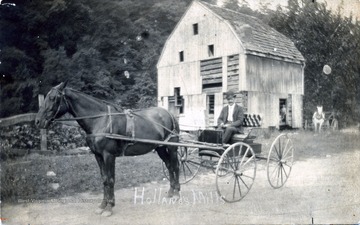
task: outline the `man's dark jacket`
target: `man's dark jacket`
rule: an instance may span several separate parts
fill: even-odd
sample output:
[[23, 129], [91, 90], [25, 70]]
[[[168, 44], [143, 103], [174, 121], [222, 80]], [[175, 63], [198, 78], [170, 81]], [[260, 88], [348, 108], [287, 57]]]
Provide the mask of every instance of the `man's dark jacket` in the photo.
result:
[[[232, 127], [236, 127], [238, 130], [238, 132], [242, 132], [243, 130], [242, 125], [241, 127], [244, 117], [244, 115], [242, 107], [236, 104], [235, 104], [233, 112], [233, 121], [231, 124]], [[224, 106], [222, 110], [219, 117], [217, 122], [218, 126], [218, 128], [221, 123], [227, 124], [228, 110], [229, 110], [228, 106]]]

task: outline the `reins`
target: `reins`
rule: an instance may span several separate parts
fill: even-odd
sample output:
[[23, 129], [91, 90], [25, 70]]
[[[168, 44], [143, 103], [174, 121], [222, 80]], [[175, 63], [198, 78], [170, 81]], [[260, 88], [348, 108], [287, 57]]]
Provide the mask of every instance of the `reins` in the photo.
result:
[[[131, 110], [125, 110], [126, 112], [111, 113], [110, 109], [110, 105], [107, 105], [107, 113], [103, 113], [95, 115], [84, 116], [78, 117], [69, 118], [55, 119], [52, 121], [57, 122], [62, 122], [78, 120], [87, 119], [93, 119], [103, 117], [109, 117], [109, 122], [108, 126], [110, 127], [110, 135], [112, 132], [112, 125], [111, 127], [112, 121], [112, 116], [121, 115], [134, 115], [143, 119], [147, 120], [152, 123], [161, 127], [170, 133], [170, 135], [174, 135], [179, 137], [179, 135], [176, 131], [174, 126], [174, 130], [171, 130], [163, 125], [159, 123], [148, 118], [146, 118], [138, 114], [137, 114]], [[61, 101], [65, 102], [66, 105], [68, 109], [70, 109], [70, 105], [67, 101], [64, 93], [58, 91], [61, 96]], [[61, 103], [55, 115], [55, 116], [60, 112], [61, 108]], [[175, 127], [174, 117], [170, 114], [173, 123]], [[165, 139], [169, 139], [169, 136], [168, 138]]]
[[94, 115], [78, 117], [68, 118], [58, 119], [54, 119], [55, 122], [58, 122], [71, 121], [85, 119], [91, 119], [103, 117], [108, 116], [121, 115], [125, 115], [125, 113], [104, 113], [102, 114]]

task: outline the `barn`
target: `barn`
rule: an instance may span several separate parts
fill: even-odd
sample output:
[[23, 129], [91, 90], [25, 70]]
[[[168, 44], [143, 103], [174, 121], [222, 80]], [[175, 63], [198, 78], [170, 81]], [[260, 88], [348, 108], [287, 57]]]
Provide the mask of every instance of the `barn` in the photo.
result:
[[[166, 108], [178, 117], [182, 129], [201, 128], [216, 125], [217, 118], [222, 108], [226, 103], [223, 93], [233, 88], [237, 93], [236, 102], [242, 106], [247, 115], [261, 115], [261, 127], [279, 127], [286, 125], [295, 128], [302, 128], [304, 84], [304, 74], [305, 60], [292, 41], [257, 18], [213, 5], [201, 1], [195, 0], [190, 5], [168, 38], [163, 48], [157, 65], [158, 79], [158, 106]], [[280, 115], [282, 110], [286, 111], [286, 118], [282, 120]]]

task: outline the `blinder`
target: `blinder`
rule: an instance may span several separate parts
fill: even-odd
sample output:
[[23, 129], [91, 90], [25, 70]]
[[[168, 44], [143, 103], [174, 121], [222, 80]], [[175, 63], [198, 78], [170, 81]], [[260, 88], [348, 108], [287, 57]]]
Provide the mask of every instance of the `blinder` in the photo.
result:
[[[59, 100], [60, 102], [55, 113], [50, 120], [52, 122], [56, 120], [59, 117], [66, 113], [69, 109], [69, 105], [66, 99], [65, 94], [65, 93], [58, 90], [59, 89], [54, 88], [54, 92], [55, 90], [57, 94], [54, 101], [56, 104]], [[60, 97], [60, 101], [59, 99]]]

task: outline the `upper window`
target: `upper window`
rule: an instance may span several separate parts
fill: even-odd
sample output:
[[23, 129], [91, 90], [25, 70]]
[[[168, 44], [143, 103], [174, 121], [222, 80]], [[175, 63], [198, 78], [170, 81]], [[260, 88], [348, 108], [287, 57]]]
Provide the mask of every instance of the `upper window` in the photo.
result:
[[208, 45], [208, 56], [210, 57], [214, 56], [214, 45]]
[[198, 34], [198, 24], [196, 23], [194, 24], [193, 25], [193, 34], [196, 35]]
[[179, 53], [179, 58], [180, 62], [183, 62], [184, 60], [184, 53], [185, 52], [181, 51]]

